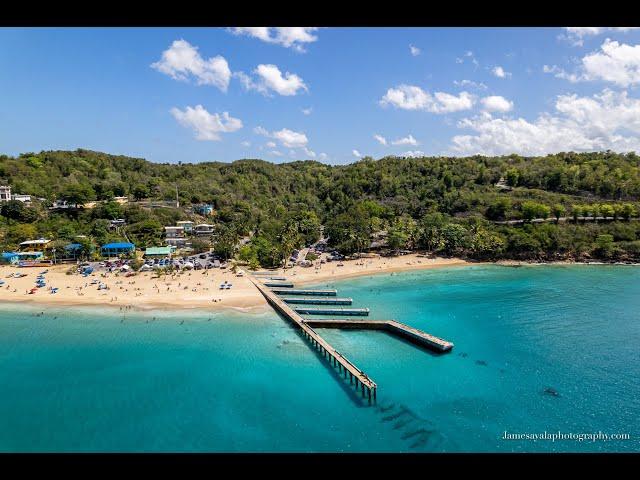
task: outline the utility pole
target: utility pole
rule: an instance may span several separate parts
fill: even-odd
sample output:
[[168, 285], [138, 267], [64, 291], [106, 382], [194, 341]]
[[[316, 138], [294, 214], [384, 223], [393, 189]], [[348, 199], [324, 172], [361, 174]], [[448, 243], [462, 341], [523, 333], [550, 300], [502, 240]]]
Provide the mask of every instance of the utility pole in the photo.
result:
[[176, 208], [179, 208], [180, 204], [179, 206], [178, 188], [178, 186], [176, 183], [175, 187], [176, 191]]

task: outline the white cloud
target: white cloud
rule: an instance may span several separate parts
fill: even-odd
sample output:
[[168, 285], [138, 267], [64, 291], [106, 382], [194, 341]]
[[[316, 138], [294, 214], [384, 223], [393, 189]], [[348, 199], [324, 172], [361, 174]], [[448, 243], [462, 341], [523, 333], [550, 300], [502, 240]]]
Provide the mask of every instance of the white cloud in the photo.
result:
[[466, 87], [473, 88], [480, 90], [486, 90], [488, 86], [481, 82], [476, 82], [469, 80], [465, 79], [460, 81], [455, 81], [453, 82], [455, 86], [466, 88]]
[[588, 79], [597, 79], [611, 82], [617, 85], [625, 87], [640, 83], [640, 45], [631, 46], [607, 39], [601, 47], [601, 52], [596, 52], [584, 57], [582, 61], [585, 73]]
[[374, 134], [373, 136], [380, 144], [385, 146], [387, 145], [387, 141], [386, 138], [378, 134]]
[[463, 56], [464, 57], [460, 57], [456, 58], [456, 63], [461, 64], [468, 60], [471, 61], [477, 68], [479, 65], [479, 63], [475, 57], [472, 51], [466, 51]]
[[543, 73], [552, 73], [555, 77], [567, 80], [573, 83], [583, 80], [587, 79], [585, 77], [578, 74], [565, 72], [565, 70], [555, 65], [551, 66], [547, 65], [543, 65]]
[[422, 110], [434, 113], [447, 113], [470, 109], [474, 103], [474, 99], [472, 95], [467, 92], [462, 92], [457, 96], [442, 92], [435, 92], [433, 95], [416, 86], [403, 84], [393, 88], [389, 88], [386, 93], [380, 101], [381, 106], [391, 105], [397, 108], [408, 110]]
[[275, 65], [269, 64], [259, 64], [253, 72], [257, 77], [256, 81], [243, 72], [235, 72], [234, 74], [240, 81], [245, 89], [250, 90], [255, 90], [267, 95], [272, 91], [284, 96], [292, 96], [297, 94], [301, 91], [308, 91], [308, 88], [301, 77], [293, 73], [287, 72], [283, 75], [279, 68]]
[[358, 157], [356, 158], [361, 158], [362, 156], [358, 150], [354, 149], [352, 151], [353, 156]]
[[553, 74], [559, 78], [565, 79], [573, 83], [581, 81], [590, 81], [599, 80], [609, 82], [622, 87], [627, 87], [640, 84], [640, 45], [629, 45], [606, 39], [599, 51], [593, 52], [582, 58], [580, 69], [574, 73], [569, 73], [555, 65], [551, 66], [543, 65], [543, 72]]
[[247, 141], [243, 141], [242, 143], [241, 141], [241, 145], [246, 148], [250, 147], [251, 146], [251, 142]]
[[325, 153], [323, 152], [318, 155], [318, 160], [323, 161], [328, 159], [328, 155]]
[[302, 113], [307, 116], [312, 114], [312, 107], [310, 107], [308, 108], [302, 109]]
[[159, 61], [152, 64], [151, 67], [177, 80], [187, 81], [191, 77], [195, 78], [197, 85], [213, 85], [225, 92], [227, 91], [231, 76], [231, 72], [225, 58], [219, 55], [205, 60], [198, 52], [198, 48], [193, 46], [183, 39], [174, 41], [170, 47], [162, 53], [162, 57]]
[[511, 72], [507, 72], [500, 66], [495, 66], [492, 70], [493, 75], [499, 78], [507, 78], [511, 76]]
[[402, 156], [405, 157], [422, 157], [425, 155], [423, 151], [416, 150], [414, 151], [408, 151], [403, 153]]
[[473, 154], [500, 155], [515, 153], [523, 155], [541, 155], [563, 151], [601, 151], [609, 149], [620, 152], [640, 151], [640, 99], [629, 98], [626, 92], [615, 92], [605, 88], [601, 93], [588, 97], [580, 97], [575, 94], [557, 96], [554, 114], [544, 113], [532, 122], [522, 118], [512, 119], [495, 118], [489, 113], [485, 112], [473, 118], [463, 119], [457, 126], [475, 131], [474, 135], [459, 135], [452, 138], [452, 150], [459, 154], [469, 155]]
[[299, 52], [305, 52], [304, 48], [305, 44], [312, 43], [319, 39], [313, 34], [319, 29], [316, 27], [236, 27], [231, 29], [231, 32], [237, 35], [247, 35], [268, 43], [278, 44], [288, 48], [292, 48]]
[[510, 101], [501, 96], [488, 96], [481, 99], [481, 102], [485, 110], [492, 112], [507, 112], [513, 109], [513, 102]]
[[636, 29], [640, 27], [563, 27], [567, 34], [566, 36], [562, 36], [559, 38], [568, 40], [575, 46], [582, 46], [584, 42], [583, 40], [585, 37], [594, 36], [607, 32], [614, 32], [625, 33]]
[[307, 136], [301, 132], [297, 132], [284, 128], [284, 129], [277, 131], [272, 134], [274, 138], [280, 142], [284, 146], [290, 148], [301, 148], [306, 146], [308, 142]]
[[[254, 128], [255, 133], [275, 140], [283, 146], [287, 148], [302, 148], [307, 146], [308, 140], [306, 134], [301, 132], [297, 132], [284, 128], [278, 131], [270, 132], [260, 126]], [[266, 143], [269, 148], [272, 142]]]
[[412, 45], [409, 46], [411, 55], [415, 57], [416, 56], [420, 55], [421, 51], [419, 48]]
[[272, 141], [270, 141], [265, 144], [265, 146], [268, 148], [274, 148], [276, 147], [276, 143]]
[[267, 152], [271, 155], [280, 157], [283, 156], [282, 152], [281, 152], [277, 150], [274, 150]]
[[414, 146], [418, 145], [418, 141], [411, 135], [406, 136], [408, 137], [404, 137], [391, 142], [393, 146], [394, 145], [410, 145]]
[[303, 150], [306, 155], [312, 158], [314, 158], [316, 157], [316, 153], [312, 150], [308, 149], [307, 147], [303, 147]]
[[240, 119], [231, 117], [227, 112], [223, 112], [221, 116], [217, 113], [211, 115], [201, 104], [194, 107], [187, 106], [184, 111], [174, 107], [170, 111], [174, 118], [184, 127], [190, 128], [194, 131], [196, 139], [200, 140], [217, 141], [221, 139], [220, 134], [223, 133], [233, 132], [241, 129], [243, 125]]

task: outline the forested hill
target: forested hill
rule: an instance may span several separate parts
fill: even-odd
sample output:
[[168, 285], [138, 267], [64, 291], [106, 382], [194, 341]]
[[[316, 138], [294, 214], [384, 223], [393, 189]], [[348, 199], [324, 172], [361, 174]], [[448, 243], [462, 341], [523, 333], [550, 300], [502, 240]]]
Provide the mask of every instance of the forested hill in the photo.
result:
[[[0, 247], [13, 248], [22, 237], [40, 235], [68, 241], [81, 234], [90, 236], [95, 244], [116, 238], [114, 232], [107, 228], [109, 218], [125, 218], [128, 224], [123, 234], [141, 246], [162, 243], [163, 226], [189, 215], [189, 204], [212, 203], [218, 232], [215, 247], [233, 255], [236, 239], [253, 233], [253, 242], [240, 253], [255, 263], [274, 264], [293, 248], [318, 237], [319, 225], [323, 223], [333, 245], [346, 253], [364, 249], [379, 230], [388, 232], [388, 244], [394, 248], [422, 248], [443, 254], [464, 255], [475, 258], [515, 258], [538, 259], [579, 258], [640, 259], [640, 221], [628, 221], [638, 215], [640, 194], [640, 157], [633, 153], [562, 153], [540, 157], [444, 157], [363, 159], [348, 165], [328, 165], [313, 161], [274, 164], [260, 160], [239, 160], [232, 163], [159, 164], [140, 159], [83, 150], [26, 153], [16, 157], [0, 156], [0, 185], [10, 185], [14, 193], [46, 199], [27, 208], [20, 205], [4, 206], [0, 218]], [[175, 200], [177, 187], [181, 208], [145, 210], [135, 203], [122, 207], [110, 201], [91, 211], [53, 212], [46, 208], [48, 201], [63, 200], [76, 204], [122, 196], [135, 200]], [[556, 223], [535, 224], [534, 218], [556, 217]], [[522, 220], [519, 225], [500, 225], [497, 221]]]
[[[85, 150], [72, 151], [52, 151], [22, 154], [18, 157], [0, 156], [0, 181], [10, 184], [15, 192], [53, 200], [79, 189], [88, 201], [126, 195], [139, 198], [174, 199], [177, 184], [181, 203], [211, 202], [218, 208], [239, 201], [249, 202], [254, 206], [263, 207], [301, 202], [323, 215], [345, 208], [351, 202], [363, 199], [378, 200], [397, 213], [420, 214], [436, 205], [441, 212], [450, 214], [486, 208], [496, 194], [494, 186], [502, 176], [509, 185], [587, 198], [591, 195], [600, 199], [637, 201], [640, 197], [640, 157], [634, 154], [598, 153], [564, 153], [542, 157], [483, 157], [451, 158], [445, 157], [365, 159], [349, 165], [331, 166], [311, 161], [274, 164], [259, 160], [240, 160], [232, 163], [212, 162], [193, 164], [156, 164], [143, 159], [111, 155]], [[533, 197], [544, 196], [542, 192], [530, 192]]]

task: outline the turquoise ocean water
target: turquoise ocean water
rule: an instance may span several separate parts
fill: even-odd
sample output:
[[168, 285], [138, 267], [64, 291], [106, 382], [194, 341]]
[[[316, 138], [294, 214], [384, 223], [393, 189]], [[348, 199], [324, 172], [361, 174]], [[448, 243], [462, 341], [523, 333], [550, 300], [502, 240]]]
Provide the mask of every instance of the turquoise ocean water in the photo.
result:
[[[0, 452], [59, 451], [159, 452], [206, 451], [235, 452], [367, 452], [640, 451], [640, 268], [619, 266], [536, 266], [526, 267], [472, 266], [367, 277], [322, 284], [338, 287], [340, 296], [354, 297], [354, 305], [371, 307], [371, 318], [394, 318], [456, 343], [451, 354], [437, 356], [380, 332], [322, 330], [324, 337], [378, 382], [378, 404], [365, 404], [286, 322], [271, 312], [259, 314], [157, 311], [122, 315], [117, 310], [81, 308], [48, 308], [0, 303]], [[546, 440], [504, 440], [504, 431], [514, 434], [573, 433], [628, 434], [629, 440]]]

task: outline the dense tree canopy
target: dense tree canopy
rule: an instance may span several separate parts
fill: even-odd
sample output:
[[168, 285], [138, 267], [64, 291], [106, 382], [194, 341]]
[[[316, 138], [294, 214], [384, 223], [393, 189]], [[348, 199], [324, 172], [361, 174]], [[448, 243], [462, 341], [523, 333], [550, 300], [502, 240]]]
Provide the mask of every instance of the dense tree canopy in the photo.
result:
[[[589, 256], [611, 259], [638, 258], [638, 221], [628, 221], [637, 215], [640, 196], [640, 158], [633, 153], [561, 153], [539, 157], [444, 157], [363, 159], [350, 165], [332, 166], [312, 161], [273, 164], [260, 160], [241, 160], [231, 163], [218, 162], [159, 164], [140, 159], [83, 150], [28, 153], [16, 157], [0, 156], [0, 184], [10, 184], [14, 192], [42, 199], [28, 206], [12, 202], [5, 203], [0, 211], [0, 245], [9, 249], [25, 238], [39, 236], [68, 239], [84, 234], [95, 243], [128, 239], [142, 246], [162, 242], [162, 226], [187, 218], [195, 219], [190, 207], [194, 203], [210, 203], [214, 208], [217, 233], [213, 248], [227, 258], [236, 254], [255, 264], [274, 265], [289, 257], [292, 250], [319, 239], [322, 225], [332, 245], [346, 254], [366, 250], [375, 232], [386, 231], [388, 246], [395, 249], [421, 248], [444, 254], [466, 255], [476, 258], [585, 258]], [[103, 201], [94, 208], [54, 211], [47, 208], [55, 199], [81, 205], [93, 201]], [[137, 200], [174, 201], [177, 190], [181, 208], [146, 208]], [[122, 229], [109, 228], [109, 220], [124, 218], [128, 225]], [[110, 200], [117, 196], [128, 196], [133, 203], [124, 206]], [[250, 236], [248, 243], [238, 249], [238, 240]], [[523, 221], [514, 225], [499, 224], [511, 220]]]

